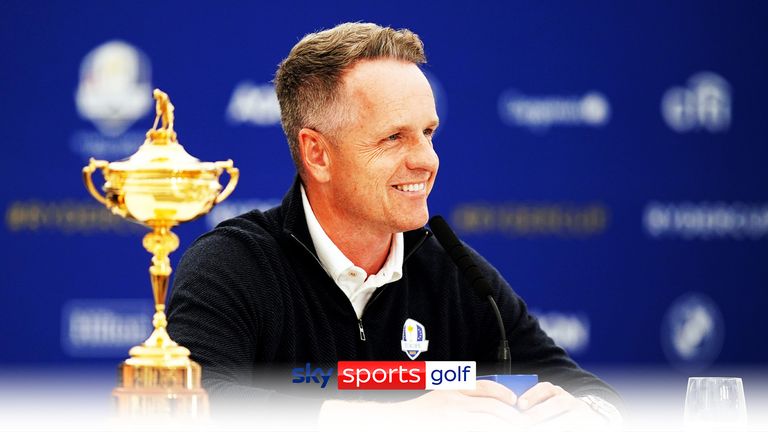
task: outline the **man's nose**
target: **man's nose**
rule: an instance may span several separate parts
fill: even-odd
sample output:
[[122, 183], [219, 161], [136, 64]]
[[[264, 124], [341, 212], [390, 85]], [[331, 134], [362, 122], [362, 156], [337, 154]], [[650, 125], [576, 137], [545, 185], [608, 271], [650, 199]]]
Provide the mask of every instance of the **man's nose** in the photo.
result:
[[439, 165], [439, 159], [429, 138], [421, 136], [417, 141], [413, 143], [409, 151], [406, 163], [407, 168], [412, 170], [419, 169], [435, 172]]

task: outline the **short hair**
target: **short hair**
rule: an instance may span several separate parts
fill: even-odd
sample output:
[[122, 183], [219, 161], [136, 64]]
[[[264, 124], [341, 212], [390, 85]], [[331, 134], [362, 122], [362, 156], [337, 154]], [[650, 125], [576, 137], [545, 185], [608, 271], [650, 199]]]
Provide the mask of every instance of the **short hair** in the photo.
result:
[[338, 104], [340, 95], [339, 91], [344, 72], [359, 61], [367, 59], [388, 58], [410, 62], [419, 65], [426, 63], [423, 43], [418, 35], [407, 29], [395, 29], [371, 23], [343, 23], [333, 28], [306, 35], [293, 47], [288, 56], [279, 64], [274, 81], [281, 112], [281, 121], [297, 171], [303, 178], [303, 166], [299, 149], [298, 132], [305, 127], [328, 133], [335, 131], [345, 120], [345, 108]]

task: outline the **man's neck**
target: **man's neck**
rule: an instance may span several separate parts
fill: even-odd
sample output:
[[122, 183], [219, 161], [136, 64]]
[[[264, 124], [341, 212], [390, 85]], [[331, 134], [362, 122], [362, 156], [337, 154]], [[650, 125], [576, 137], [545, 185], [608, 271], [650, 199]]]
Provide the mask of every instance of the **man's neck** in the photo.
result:
[[338, 248], [352, 263], [366, 271], [368, 275], [378, 273], [386, 261], [391, 248], [392, 234], [385, 231], [371, 230], [360, 224], [349, 220], [342, 215], [336, 213], [331, 206], [323, 205], [323, 201], [309, 190], [305, 190], [314, 214], [320, 225], [331, 240]]

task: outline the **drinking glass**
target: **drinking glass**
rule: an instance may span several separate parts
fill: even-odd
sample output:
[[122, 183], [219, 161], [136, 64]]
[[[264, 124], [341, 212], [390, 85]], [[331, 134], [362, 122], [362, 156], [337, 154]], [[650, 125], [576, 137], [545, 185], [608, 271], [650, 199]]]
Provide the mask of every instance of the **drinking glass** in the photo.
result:
[[747, 415], [742, 378], [726, 377], [689, 377], [685, 404], [684, 419], [685, 429], [691, 431], [743, 431], [747, 429]]

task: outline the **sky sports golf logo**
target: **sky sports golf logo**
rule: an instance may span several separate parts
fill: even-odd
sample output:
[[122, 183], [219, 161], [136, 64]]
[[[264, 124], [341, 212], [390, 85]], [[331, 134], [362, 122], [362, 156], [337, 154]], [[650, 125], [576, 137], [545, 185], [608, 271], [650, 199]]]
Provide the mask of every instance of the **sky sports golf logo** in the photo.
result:
[[[340, 361], [338, 365], [338, 390], [398, 390], [475, 389], [477, 373], [476, 362], [472, 361]], [[309, 362], [305, 366], [292, 369], [292, 383], [318, 385], [323, 389], [327, 387], [334, 372], [334, 368], [324, 369], [319, 367], [315, 368]]]
[[340, 361], [338, 365], [338, 390], [398, 390], [475, 389], [476, 383], [476, 362], [472, 361]]

